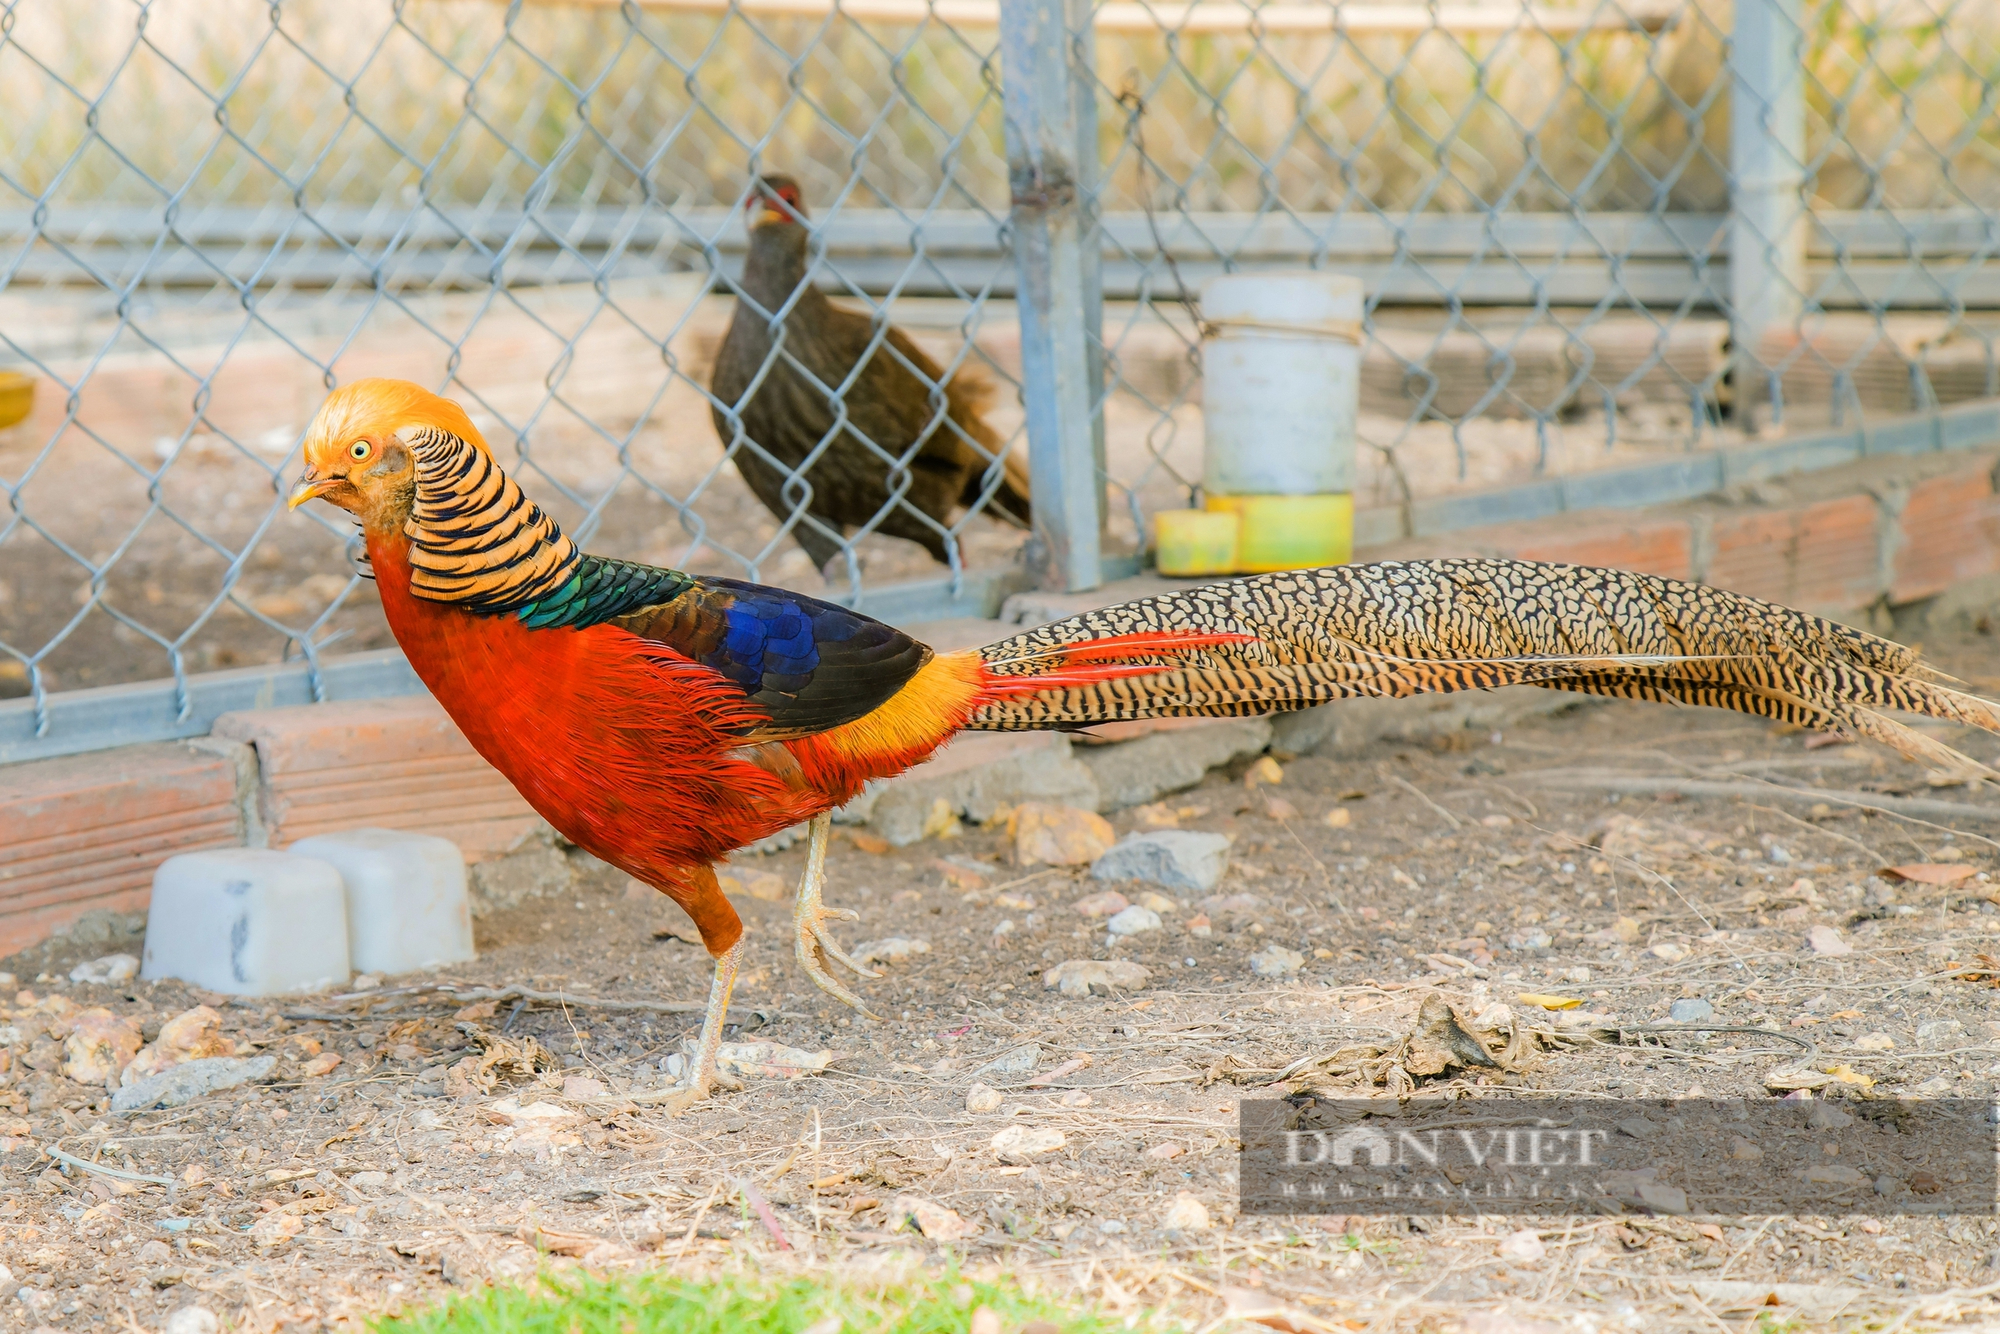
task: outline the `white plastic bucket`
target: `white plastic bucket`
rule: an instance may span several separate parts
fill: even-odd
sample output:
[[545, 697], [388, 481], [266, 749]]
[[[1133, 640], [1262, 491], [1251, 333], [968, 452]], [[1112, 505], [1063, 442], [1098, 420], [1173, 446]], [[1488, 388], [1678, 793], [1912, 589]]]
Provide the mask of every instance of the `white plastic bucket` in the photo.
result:
[[1305, 495], [1353, 492], [1363, 289], [1359, 278], [1320, 271], [1264, 271], [1223, 275], [1207, 282], [1202, 289], [1205, 454], [1203, 482], [1208, 495]]

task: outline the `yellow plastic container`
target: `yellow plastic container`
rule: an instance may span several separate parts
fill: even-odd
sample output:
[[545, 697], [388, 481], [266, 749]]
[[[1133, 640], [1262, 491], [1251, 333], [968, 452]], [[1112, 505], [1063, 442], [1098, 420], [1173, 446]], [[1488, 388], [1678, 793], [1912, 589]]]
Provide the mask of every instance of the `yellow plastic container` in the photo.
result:
[[1158, 511], [1153, 518], [1157, 568], [1160, 574], [1172, 576], [1221, 575], [1235, 573], [1239, 535], [1239, 522], [1236, 514], [1187, 509]]
[[18, 424], [29, 416], [33, 407], [35, 383], [31, 376], [11, 371], [0, 371], [0, 429], [5, 429]]
[[1239, 520], [1235, 570], [1242, 573], [1256, 573], [1348, 563], [1353, 552], [1353, 510], [1351, 494], [1321, 494], [1313, 495], [1251, 495], [1209, 496], [1205, 507], [1213, 513], [1233, 515]]

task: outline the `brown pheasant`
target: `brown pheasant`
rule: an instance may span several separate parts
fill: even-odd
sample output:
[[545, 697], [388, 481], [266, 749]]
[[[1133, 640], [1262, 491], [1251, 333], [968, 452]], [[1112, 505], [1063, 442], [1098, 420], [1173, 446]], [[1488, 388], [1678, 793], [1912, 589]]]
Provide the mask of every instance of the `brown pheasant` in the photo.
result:
[[761, 177], [749, 205], [755, 216], [737, 308], [718, 354], [712, 380], [712, 418], [720, 439], [753, 492], [783, 522], [800, 512], [791, 533], [822, 571], [841, 551], [842, 536], [872, 522], [878, 532], [918, 542], [939, 562], [950, 561], [945, 535], [955, 511], [985, 502], [985, 512], [1024, 528], [1030, 520], [1026, 469], [981, 417], [993, 386], [962, 367], [949, 376], [902, 331], [889, 326], [871, 353], [878, 326], [871, 316], [842, 309], [807, 282], [807, 231], [799, 186], [790, 177]]

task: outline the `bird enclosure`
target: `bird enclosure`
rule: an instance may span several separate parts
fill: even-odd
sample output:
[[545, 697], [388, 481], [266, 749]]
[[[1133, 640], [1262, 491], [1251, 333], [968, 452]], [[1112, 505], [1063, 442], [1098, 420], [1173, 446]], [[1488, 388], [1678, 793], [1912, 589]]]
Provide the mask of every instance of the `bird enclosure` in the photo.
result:
[[[1007, 128], [1035, 111], [1001, 51], [1012, 0], [652, 0], [630, 5], [365, 0], [349, 4], [85, 0], [13, 9], [0, 36], [0, 369], [32, 384], [33, 407], [0, 441], [0, 696], [32, 696], [27, 726], [44, 750], [70, 748], [49, 702], [76, 688], [172, 678], [183, 718], [200, 673], [303, 659], [317, 692], [325, 657], [391, 642], [341, 521], [281, 507], [307, 422], [328, 388], [370, 374], [413, 379], [462, 401], [499, 456], [583, 545], [606, 554], [796, 586], [904, 620], [993, 610], [1000, 592], [1049, 576], [1022, 532], [991, 515], [999, 458], [969, 504], [926, 517], [944, 558], [891, 535], [954, 383], [991, 385], [985, 427], [1018, 460], [1084, 438], [1090, 465], [1059, 474], [1101, 531], [1072, 531], [1049, 495], [1034, 498], [1041, 545], [1089, 546], [1102, 576], [1140, 567], [1151, 512], [1189, 503], [1202, 466], [1198, 284], [1230, 268], [1315, 266], [1361, 275], [1367, 286], [1358, 499], [1365, 531], [1390, 531], [1401, 506], [1807, 430], [1847, 430], [2000, 393], [1992, 255], [2000, 243], [2000, 13], [1975, 3], [1657, 0], [1620, 4], [1092, 4], [1014, 9], [1064, 26], [1054, 78], [1075, 136], [1074, 254], [1086, 281], [1037, 310], [1021, 152]], [[824, 409], [826, 455], [787, 464], [742, 425], [749, 399], [719, 400], [711, 378], [741, 291], [754, 176], [799, 181], [811, 285], [874, 322], [868, 351], [900, 360], [892, 326], [924, 357], [924, 440], [857, 435], [859, 379], [810, 377]], [[885, 498], [844, 526], [825, 571], [795, 540], [836, 448], [872, 472]], [[1088, 362], [1086, 394], [1064, 402], [1023, 351], [1023, 327], [1074, 335]], [[761, 459], [798, 483], [762, 504], [738, 470]], [[764, 372], [795, 364], [780, 340]]]

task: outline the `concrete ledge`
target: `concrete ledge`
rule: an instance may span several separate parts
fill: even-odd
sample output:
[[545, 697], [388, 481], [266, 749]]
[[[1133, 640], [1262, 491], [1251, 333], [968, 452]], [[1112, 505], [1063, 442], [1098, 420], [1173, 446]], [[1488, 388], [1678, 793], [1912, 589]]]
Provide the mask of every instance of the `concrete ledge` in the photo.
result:
[[229, 750], [170, 742], [0, 767], [0, 953], [11, 953], [43, 940], [56, 929], [92, 911], [123, 912], [145, 907], [155, 866], [177, 853], [239, 845], [246, 834], [239, 796], [240, 766]]
[[474, 751], [457, 727], [433, 699], [426, 695], [243, 711], [218, 717], [213, 736], [250, 745], [256, 754], [255, 807], [264, 845], [280, 849], [299, 838], [366, 825], [434, 834], [458, 843], [470, 862], [508, 850], [539, 823], [539, 818], [505, 779]]

